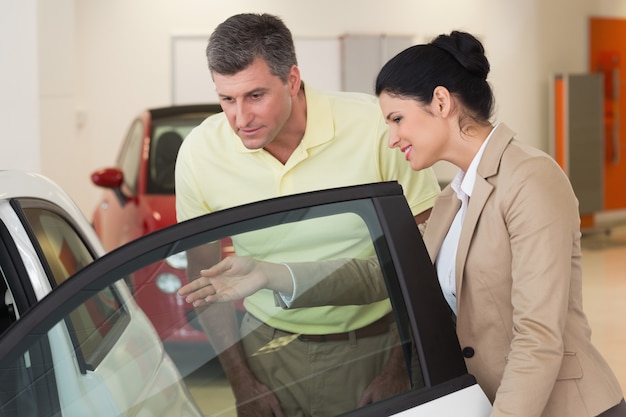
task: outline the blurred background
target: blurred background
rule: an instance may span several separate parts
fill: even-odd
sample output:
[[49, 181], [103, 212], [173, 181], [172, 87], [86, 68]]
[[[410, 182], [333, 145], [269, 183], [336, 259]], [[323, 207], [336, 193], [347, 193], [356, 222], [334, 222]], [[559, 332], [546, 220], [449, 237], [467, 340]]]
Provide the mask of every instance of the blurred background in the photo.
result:
[[[425, 0], [318, 0], [314, 2], [271, 0], [0, 0], [0, 125], [4, 128], [0, 137], [0, 167], [25, 169], [43, 173], [64, 187], [88, 216], [92, 211], [101, 192], [90, 181], [89, 176], [95, 169], [112, 164], [133, 116], [142, 108], [174, 105], [175, 51], [180, 41], [200, 39], [202, 48], [197, 49], [198, 68], [188, 68], [197, 79], [197, 90], [211, 91], [212, 85], [204, 59], [203, 42], [218, 24], [232, 14], [243, 12], [268, 12], [283, 17], [297, 41], [313, 41], [313, 46], [331, 45], [345, 35], [408, 36], [416, 43], [428, 42], [435, 35], [457, 29], [472, 32], [483, 41], [492, 66], [490, 79], [496, 94], [497, 120], [507, 122], [518, 134], [518, 138], [547, 151], [550, 147], [550, 82], [555, 73], [587, 73], [589, 65], [589, 22], [592, 17], [618, 18], [626, 15], [626, 0], [528, 0], [523, 2], [507, 0], [447, 0], [434, 2]], [[299, 52], [304, 80], [311, 79], [316, 72], [307, 73], [305, 62], [319, 52], [304, 49]], [[341, 71], [341, 57], [328, 61], [334, 71]], [[316, 64], [321, 69], [332, 48], [323, 52]], [[445, 168], [440, 168], [443, 179], [454, 176]], [[190, 59], [194, 53], [184, 50]]]
[[[383, 1], [365, 0], [104, 0], [0, 0], [0, 145], [0, 169], [20, 169], [42, 173], [61, 185], [89, 218], [97, 205], [102, 191], [91, 183], [90, 174], [96, 169], [113, 164], [134, 115], [146, 108], [213, 100], [213, 87], [204, 57], [205, 41], [216, 26], [230, 15], [243, 12], [268, 12], [282, 17], [294, 35], [304, 81], [322, 89], [368, 89], [377, 69], [367, 73], [353, 70], [382, 64], [397, 43], [426, 43], [438, 34], [463, 29], [482, 39], [493, 69], [489, 77], [496, 96], [496, 121], [505, 122], [518, 133], [517, 138], [552, 154], [571, 177], [582, 204], [583, 225], [589, 232], [584, 238], [585, 303], [594, 331], [594, 337], [626, 387], [626, 360], [622, 352], [626, 343], [624, 325], [626, 229], [612, 227], [626, 219], [626, 160], [618, 152], [626, 137], [626, 94], [622, 93], [621, 56], [626, 54], [626, 0], [387, 0]], [[373, 53], [360, 52], [351, 41], [363, 37], [380, 41]], [[444, 164], [436, 167], [441, 183], [453, 177], [455, 170]], [[360, 86], [350, 86], [349, 81], [360, 77]], [[371, 64], [372, 55], [377, 55], [378, 63]]]

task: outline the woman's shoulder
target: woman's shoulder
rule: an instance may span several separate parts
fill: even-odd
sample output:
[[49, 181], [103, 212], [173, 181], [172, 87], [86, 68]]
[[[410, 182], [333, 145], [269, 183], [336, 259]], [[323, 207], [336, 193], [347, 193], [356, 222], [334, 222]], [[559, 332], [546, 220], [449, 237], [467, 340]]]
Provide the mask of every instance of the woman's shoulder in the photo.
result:
[[513, 138], [503, 152], [500, 165], [501, 169], [516, 171], [521, 169], [528, 170], [534, 170], [563, 171], [553, 157], [546, 152], [518, 139]]
[[497, 182], [499, 192], [503, 194], [503, 199], [507, 195], [512, 198], [520, 194], [528, 195], [547, 201], [559, 200], [563, 204], [569, 204], [574, 196], [573, 190], [569, 178], [552, 156], [537, 148], [517, 140], [512, 140], [504, 151], [500, 163]]

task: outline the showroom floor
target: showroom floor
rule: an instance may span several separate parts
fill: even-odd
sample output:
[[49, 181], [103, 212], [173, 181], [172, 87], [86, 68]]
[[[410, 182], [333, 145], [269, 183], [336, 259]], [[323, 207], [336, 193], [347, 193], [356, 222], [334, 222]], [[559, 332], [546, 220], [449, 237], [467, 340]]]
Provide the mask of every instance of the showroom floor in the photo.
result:
[[583, 253], [583, 284], [584, 306], [592, 328], [592, 341], [598, 347], [614, 370], [623, 388], [626, 392], [626, 358], [623, 351], [626, 346], [626, 227], [622, 226], [613, 229], [611, 234], [593, 234], [584, 236], [582, 241]]
[[[616, 227], [610, 233], [596, 233], [585, 235], [582, 240], [583, 254], [583, 285], [584, 307], [593, 330], [592, 340], [613, 368], [624, 390], [626, 390], [626, 357], [623, 353], [626, 346], [626, 226]], [[209, 409], [215, 409], [216, 402], [233, 403], [230, 391], [224, 380], [216, 380], [208, 381], [199, 370], [186, 379], [189, 389], [207, 416], [212, 415]], [[219, 416], [235, 415], [233, 409]], [[207, 395], [206, 387], [211, 387], [211, 396]]]

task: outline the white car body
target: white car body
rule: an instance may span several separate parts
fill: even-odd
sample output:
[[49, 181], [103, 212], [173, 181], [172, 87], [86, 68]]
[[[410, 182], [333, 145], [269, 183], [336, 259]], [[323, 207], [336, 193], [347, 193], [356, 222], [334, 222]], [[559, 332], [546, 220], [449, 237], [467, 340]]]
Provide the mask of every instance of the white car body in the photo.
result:
[[478, 385], [473, 385], [451, 394], [445, 397], [441, 397], [411, 409], [395, 414], [395, 416], [404, 417], [422, 417], [445, 416], [454, 416], [461, 415], [464, 417], [485, 417], [490, 415], [492, 407], [484, 393]]
[[[52, 353], [60, 407], [63, 416], [78, 417], [90, 416], [99, 417], [126, 415], [156, 416], [163, 415], [196, 417], [202, 415], [196, 406], [177, 369], [165, 352], [159, 338], [142, 310], [138, 308], [124, 283], [119, 282], [114, 284], [130, 317], [129, 323], [110, 350], [95, 369], [82, 372], [78, 364], [72, 339], [64, 322], [56, 325], [48, 334]], [[22, 284], [31, 286], [38, 300], [44, 299], [52, 290], [51, 279], [47, 274], [37, 250], [12, 204], [11, 200], [24, 198], [44, 200], [55, 205], [78, 225], [81, 233], [96, 258], [105, 253], [90, 224], [68, 195], [52, 182], [41, 175], [12, 171], [0, 171], [0, 219], [7, 228], [28, 275], [28, 281]], [[143, 349], [141, 362], [128, 357], [133, 346]], [[4, 296], [5, 302], [14, 304], [10, 285], [5, 280], [8, 290]], [[24, 314], [13, 304], [17, 319]], [[29, 357], [24, 361], [28, 365]]]

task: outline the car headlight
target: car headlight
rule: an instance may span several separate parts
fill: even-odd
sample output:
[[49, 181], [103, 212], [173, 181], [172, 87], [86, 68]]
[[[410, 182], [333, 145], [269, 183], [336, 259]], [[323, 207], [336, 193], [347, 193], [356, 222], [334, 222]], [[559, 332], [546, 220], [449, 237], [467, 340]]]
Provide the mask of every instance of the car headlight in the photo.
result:
[[173, 268], [180, 269], [186, 269], [187, 267], [187, 262], [186, 253], [183, 251], [170, 256], [165, 259], [166, 263]]
[[167, 294], [172, 294], [176, 292], [182, 285], [180, 278], [176, 275], [172, 273], [166, 272], [167, 273], [162, 273], [157, 277], [156, 284], [159, 289], [163, 292]]

